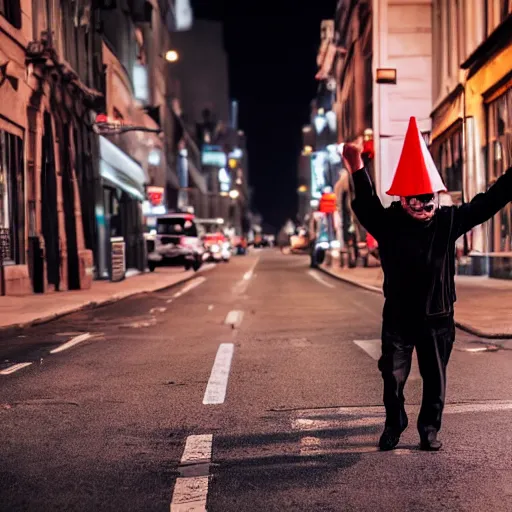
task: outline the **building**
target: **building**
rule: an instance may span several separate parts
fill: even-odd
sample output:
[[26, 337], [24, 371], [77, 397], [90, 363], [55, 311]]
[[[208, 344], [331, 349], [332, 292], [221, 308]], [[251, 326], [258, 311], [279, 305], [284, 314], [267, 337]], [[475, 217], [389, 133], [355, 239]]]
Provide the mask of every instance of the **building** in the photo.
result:
[[431, 70], [432, 65], [431, 0], [356, 0], [339, 0], [336, 14], [336, 28], [338, 35], [337, 87], [340, 141], [353, 141], [360, 137], [366, 144], [370, 170], [373, 175], [378, 193], [385, 204], [389, 204], [393, 199], [385, 194], [390, 185], [399, 157], [409, 118], [413, 114], [417, 119], [421, 130], [427, 139], [431, 128], [430, 113], [432, 101]]
[[6, 187], [2, 187], [2, 240], [4, 263], [2, 271], [5, 295], [90, 288], [93, 279], [94, 223], [94, 207], [84, 193], [88, 186], [93, 187], [97, 168], [96, 158], [97, 140], [87, 121], [101, 98], [99, 87], [101, 68], [97, 59], [98, 47], [94, 29], [95, 13], [89, 2], [83, 2], [80, 9], [71, 11], [71, 7], [55, 0], [4, 2], [0, 23], [1, 51], [3, 59], [2, 107], [3, 177]]
[[2, 100], [0, 104], [0, 267], [1, 276], [0, 295], [30, 293], [32, 286], [30, 275], [28, 252], [29, 222], [32, 236], [36, 234], [35, 218], [36, 198], [32, 189], [32, 221], [27, 220], [27, 205], [25, 199], [27, 192], [27, 168], [25, 155], [28, 135], [27, 116], [27, 109], [32, 91], [25, 77], [25, 63], [26, 47], [32, 39], [33, 31], [31, 22], [32, 4], [30, 0], [14, 3], [9, 11], [3, 11], [0, 17], [0, 93]]
[[173, 45], [181, 57], [175, 67], [175, 98], [174, 103], [178, 129], [176, 140], [179, 154], [178, 169], [183, 192], [180, 198], [180, 207], [191, 206], [198, 215], [213, 218], [224, 218], [237, 234], [248, 232], [249, 201], [248, 174], [248, 163], [245, 133], [238, 128], [238, 103], [229, 99], [227, 55], [224, 46], [222, 23], [197, 19], [191, 31], [174, 34]]
[[[455, 203], [460, 204], [469, 200], [476, 194], [485, 190], [512, 164], [512, 31], [512, 2], [505, 0], [472, 0], [465, 2], [450, 0], [443, 2], [435, 0], [433, 4], [433, 94], [431, 151]], [[463, 250], [467, 258], [463, 258], [459, 269], [470, 274], [487, 274], [493, 277], [512, 278], [512, 212], [509, 205], [486, 225], [475, 228], [464, 240]]]
[[302, 147], [298, 159], [297, 193], [298, 195], [298, 221], [302, 224], [311, 213], [311, 198], [312, 174], [311, 157], [315, 143], [315, 139], [313, 127], [309, 124], [302, 127]]
[[[100, 278], [113, 278], [112, 251], [111, 247], [114, 242], [117, 249], [124, 246], [124, 265], [127, 271], [145, 271], [146, 265], [143, 207], [144, 203], [149, 200], [148, 187], [151, 192], [152, 207], [162, 207], [164, 190], [172, 175], [167, 165], [168, 149], [163, 142], [165, 138], [155, 132], [161, 129], [160, 123], [172, 130], [172, 125], [164, 121], [171, 115], [166, 100], [166, 72], [162, 45], [167, 41], [166, 14], [159, 10], [160, 3], [139, 0], [127, 8], [120, 3], [114, 8], [100, 10], [103, 29], [102, 61], [105, 70], [104, 75], [105, 114], [109, 120], [113, 120], [133, 129], [110, 135], [108, 131], [100, 135], [100, 169], [102, 192], [97, 204], [99, 239], [99, 257], [98, 274]], [[155, 204], [154, 197], [160, 197], [160, 204]], [[156, 194], [154, 189], [162, 191]]]

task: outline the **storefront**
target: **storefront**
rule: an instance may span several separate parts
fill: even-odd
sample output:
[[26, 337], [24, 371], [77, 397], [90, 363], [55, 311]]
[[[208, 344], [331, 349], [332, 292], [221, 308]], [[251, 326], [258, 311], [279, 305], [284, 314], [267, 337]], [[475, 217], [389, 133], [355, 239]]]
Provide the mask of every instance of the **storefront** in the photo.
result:
[[[501, 21], [482, 43], [461, 66], [467, 73], [468, 78], [465, 87], [465, 108], [466, 156], [465, 160], [471, 168], [466, 172], [475, 178], [467, 189], [469, 198], [488, 189], [505, 171], [511, 165], [512, 99], [512, 73], [510, 64], [512, 60], [512, 42], [509, 36], [512, 29], [512, 16], [508, 16]], [[471, 257], [478, 265], [480, 272], [496, 278], [512, 279], [512, 212], [510, 206], [506, 206], [503, 210], [497, 213], [495, 217], [483, 225], [481, 231], [481, 240], [475, 240], [475, 229], [473, 233]]]
[[[494, 183], [508, 169], [512, 166], [512, 76], [507, 89], [500, 95], [487, 103], [488, 142], [487, 146], [488, 160], [488, 183]], [[492, 220], [490, 232], [490, 249], [494, 262], [490, 270], [496, 276], [508, 278], [512, 278], [512, 208], [509, 203], [505, 208], [500, 211]]]
[[0, 74], [0, 236], [0, 295], [23, 294], [32, 292], [27, 260], [26, 197], [27, 193], [25, 152], [26, 148], [27, 122], [26, 107], [31, 91], [26, 82], [25, 53], [26, 38], [28, 32], [25, 28], [21, 29], [21, 10], [12, 8], [8, 13], [3, 13], [4, 23], [0, 32], [0, 63], [2, 67]]
[[100, 278], [112, 278], [112, 240], [119, 244], [124, 244], [124, 266], [126, 270], [145, 271], [144, 228], [142, 205], [145, 198], [145, 189], [146, 175], [143, 169], [138, 163], [105, 137], [100, 136], [100, 174], [102, 182], [103, 202], [97, 213], [97, 218], [99, 241], [99, 265], [98, 274]]
[[463, 152], [463, 124], [461, 119], [459, 119], [433, 142], [430, 149], [433, 159], [454, 204], [461, 204], [463, 200], [463, 163], [464, 159]]
[[14, 267], [25, 263], [25, 234], [24, 169], [23, 132], [18, 128], [0, 119], [0, 267], [1, 276], [0, 291], [1, 296], [7, 294], [7, 283], [6, 274], [11, 274]]

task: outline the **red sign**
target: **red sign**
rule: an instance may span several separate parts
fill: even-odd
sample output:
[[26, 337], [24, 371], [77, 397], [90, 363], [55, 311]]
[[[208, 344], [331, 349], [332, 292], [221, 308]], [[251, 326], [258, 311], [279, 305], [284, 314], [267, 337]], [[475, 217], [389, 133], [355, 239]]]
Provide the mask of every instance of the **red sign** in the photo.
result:
[[147, 187], [147, 196], [149, 201], [153, 207], [162, 205], [164, 192], [164, 188], [162, 187], [158, 187], [150, 186], [152, 187]]
[[337, 202], [335, 193], [324, 193], [320, 200], [319, 207], [319, 211], [323, 213], [332, 213], [336, 212], [337, 208]]

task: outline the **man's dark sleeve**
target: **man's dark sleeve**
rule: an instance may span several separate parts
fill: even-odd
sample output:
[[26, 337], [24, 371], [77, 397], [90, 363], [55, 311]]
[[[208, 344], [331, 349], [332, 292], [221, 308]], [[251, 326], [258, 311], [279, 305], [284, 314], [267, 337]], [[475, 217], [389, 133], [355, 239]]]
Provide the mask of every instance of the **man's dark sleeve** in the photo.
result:
[[384, 222], [384, 214], [385, 210], [379, 198], [376, 193], [374, 185], [366, 168], [364, 168], [352, 174], [352, 177], [354, 185], [355, 197], [351, 203], [352, 209], [359, 221], [368, 232], [378, 241], [382, 237]]
[[457, 208], [455, 216], [456, 223], [457, 235], [461, 236], [474, 227], [490, 219], [512, 200], [512, 166], [484, 193], [477, 194], [471, 201]]

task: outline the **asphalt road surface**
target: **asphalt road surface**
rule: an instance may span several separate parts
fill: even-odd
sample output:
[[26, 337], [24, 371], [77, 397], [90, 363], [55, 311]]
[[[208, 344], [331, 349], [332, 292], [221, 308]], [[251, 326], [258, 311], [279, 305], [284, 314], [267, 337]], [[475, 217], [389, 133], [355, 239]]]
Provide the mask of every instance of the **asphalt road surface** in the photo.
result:
[[307, 259], [267, 250], [236, 258], [177, 287], [131, 298], [99, 309], [77, 313], [19, 333], [0, 335], [0, 511], [213, 511], [218, 512], [277, 511], [512, 511], [512, 352], [508, 346], [492, 352], [474, 338], [459, 332], [448, 375], [448, 400], [442, 433], [443, 449], [440, 453], [419, 452], [415, 423], [422, 385], [415, 365], [405, 391], [411, 422], [396, 451], [381, 453], [375, 448], [383, 424], [381, 378], [377, 368], [382, 297], [309, 269]]

